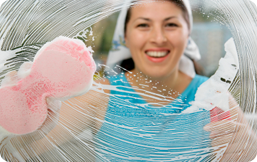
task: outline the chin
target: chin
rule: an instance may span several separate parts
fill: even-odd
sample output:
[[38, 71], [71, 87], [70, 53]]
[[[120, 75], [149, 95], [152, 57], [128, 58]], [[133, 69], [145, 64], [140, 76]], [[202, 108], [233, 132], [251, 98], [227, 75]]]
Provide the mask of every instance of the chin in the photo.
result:
[[143, 72], [144, 74], [152, 79], [156, 79], [156, 80], [160, 79], [168, 77], [167, 76], [167, 72], [163, 72], [157, 71], [156, 72], [152, 71], [150, 72]]

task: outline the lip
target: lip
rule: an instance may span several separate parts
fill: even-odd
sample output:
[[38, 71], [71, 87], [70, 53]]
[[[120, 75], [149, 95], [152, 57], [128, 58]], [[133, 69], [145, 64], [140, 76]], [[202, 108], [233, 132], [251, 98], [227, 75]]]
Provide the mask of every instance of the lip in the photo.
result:
[[153, 51], [159, 52], [164, 51], [171, 51], [169, 49], [163, 48], [160, 48], [156, 49], [149, 49], [144, 52]]
[[[158, 63], [162, 62], [167, 59], [167, 58], [170, 54], [170, 50], [168, 49], [149, 49], [145, 51], [145, 55], [147, 59], [151, 61], [151, 62]], [[166, 56], [158, 58], [149, 56], [146, 54], [148, 51], [156, 51], [157, 52], [168, 51], [168, 54]]]

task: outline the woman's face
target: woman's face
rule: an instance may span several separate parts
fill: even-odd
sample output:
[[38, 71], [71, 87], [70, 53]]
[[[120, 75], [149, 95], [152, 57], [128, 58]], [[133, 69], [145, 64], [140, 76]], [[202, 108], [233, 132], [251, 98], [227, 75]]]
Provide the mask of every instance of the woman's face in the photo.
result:
[[146, 75], [156, 79], [161, 78], [165, 78], [169, 76], [177, 70], [178, 70], [178, 63], [182, 54], [183, 54], [185, 47], [186, 47], [189, 34], [188, 26], [185, 19], [184, 19], [182, 10], [173, 3], [168, 1], [155, 1], [150, 3], [146, 3], [139, 5], [134, 6], [131, 10], [131, 16], [129, 22], [127, 23], [127, 27], [125, 35], [126, 46], [130, 49], [133, 59], [135, 63], [135, 70], [138, 72], [142, 72]]

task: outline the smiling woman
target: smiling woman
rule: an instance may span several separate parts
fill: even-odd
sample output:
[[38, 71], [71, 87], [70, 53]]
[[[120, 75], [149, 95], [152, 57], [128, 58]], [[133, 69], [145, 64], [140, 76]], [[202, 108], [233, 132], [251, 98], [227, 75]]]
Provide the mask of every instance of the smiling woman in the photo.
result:
[[[125, 105], [118, 102], [113, 103], [109, 103], [105, 113], [105, 121], [95, 137], [98, 152], [102, 157], [116, 161], [127, 159], [156, 160], [184, 160], [203, 161], [220, 160], [222, 156], [213, 156], [220, 151], [224, 153], [224, 144], [228, 144], [234, 135], [230, 133], [223, 137], [220, 129], [225, 131], [222, 125], [217, 126], [215, 130], [207, 129], [211, 124], [205, 127], [206, 131], [202, 128], [210, 122], [228, 119], [235, 119], [236, 114], [242, 114], [241, 110], [237, 106], [233, 107], [234, 112], [224, 112], [218, 108], [208, 111], [202, 111], [186, 114], [179, 113], [189, 108], [191, 100], [193, 102], [197, 88], [208, 79], [195, 74], [191, 59], [197, 59], [199, 55], [197, 48], [190, 36], [192, 24], [191, 10], [188, 1], [160, 0], [162, 1], [141, 1], [131, 7], [123, 9], [118, 20], [114, 40], [121, 39], [123, 34], [125, 47], [121, 45], [117, 48], [113, 48], [109, 55], [108, 63], [115, 63], [123, 59], [131, 57], [132, 66], [120, 64], [125, 67], [134, 67], [127, 73], [109, 77], [107, 83], [121, 88], [124, 92], [117, 90], [111, 90], [109, 93], [123, 100], [129, 101], [129, 104], [125, 103]], [[229, 156], [235, 159], [242, 157], [241, 155], [231, 154], [231, 146], [224, 155], [225, 159]], [[244, 126], [249, 129], [247, 122], [242, 119]], [[251, 139], [256, 140], [255, 134], [251, 134]], [[211, 141], [215, 137], [223, 142], [217, 143], [217, 139]], [[118, 126], [109, 125], [115, 122]], [[224, 125], [228, 125], [226, 121], [222, 121]], [[238, 137], [239, 133], [235, 133], [234, 137]], [[212, 131], [210, 137], [207, 131]], [[233, 143], [233, 150], [237, 146]], [[111, 101], [116, 100], [110, 97]], [[228, 133], [233, 130], [226, 130]], [[122, 22], [125, 25], [123, 29]], [[249, 159], [253, 158], [249, 155]]]
[[[72, 98], [62, 103], [61, 110], [59, 104], [46, 103], [48, 107], [47, 119], [39, 129], [34, 132], [20, 136], [16, 135], [8, 136], [0, 141], [0, 153], [6, 160], [33, 161], [219, 161], [250, 161], [256, 154], [257, 138], [246, 121], [238, 105], [227, 91], [220, 91], [214, 88], [220, 88], [224, 90], [223, 85], [228, 86], [232, 84], [232, 74], [227, 71], [229, 75], [223, 76], [223, 70], [219, 71], [217, 82], [210, 80], [206, 82], [208, 78], [196, 74], [192, 60], [198, 60], [200, 56], [197, 46], [190, 37], [192, 26], [192, 15], [189, 0], [142, 0], [130, 2], [126, 1], [118, 19], [113, 42], [113, 47], [109, 54], [107, 64], [116, 63], [131, 58], [134, 65], [131, 69], [102, 78], [93, 83], [93, 87], [86, 94]], [[191, 111], [191, 102], [195, 100], [197, 89], [205, 83], [209, 83], [202, 87], [203, 91], [207, 89], [209, 94], [222, 94], [223, 99], [217, 99], [213, 102], [205, 103], [212, 108], [208, 109], [200, 103], [199, 111]], [[66, 15], [75, 15], [72, 9], [68, 8], [72, 2], [77, 3], [81, 10], [75, 10], [81, 12], [92, 3], [80, 6], [84, 4], [79, 1], [69, 1], [67, 6], [61, 8], [68, 9]], [[76, 20], [71, 28], [76, 28], [83, 20], [88, 21], [87, 12]], [[223, 59], [231, 63], [227, 66], [237, 73], [238, 63], [234, 64], [235, 60], [229, 58]], [[4, 81], [4, 84], [15, 80], [15, 76], [8, 76]], [[88, 139], [88, 135], [82, 135], [92, 129], [93, 139]], [[223, 105], [229, 109], [224, 111], [214, 105]], [[55, 14], [57, 5], [53, 5], [54, 1], [49, 1], [52, 7]], [[200, 98], [214, 99], [201, 93]], [[235, 55], [235, 48], [227, 50]], [[66, 72], [73, 69], [64, 70], [60, 69], [66, 77]], [[82, 137], [87, 138], [91, 144], [86, 143]], [[58, 124], [50, 127], [55, 120]], [[83, 32], [79, 32], [80, 37], [84, 37]], [[222, 84], [215, 85], [219, 80]], [[57, 82], [54, 86], [61, 87]], [[59, 21], [68, 23], [74, 19], [68, 21]], [[53, 26], [58, 26], [54, 20]], [[60, 17], [66, 19], [65, 14]], [[73, 77], [74, 72], [69, 72]], [[70, 140], [75, 138], [75, 143]], [[46, 29], [54, 30], [50, 27]], [[11, 41], [11, 45], [16, 44]]]
[[[144, 74], [155, 79], [161, 80], [165, 82], [164, 78], [174, 85], [169, 88], [174, 88], [182, 84], [174, 84], [177, 77], [179, 78], [182, 76], [178, 70], [178, 64], [181, 57], [187, 44], [189, 35], [189, 26], [183, 16], [183, 12], [176, 4], [166, 1], [158, 1], [160, 2], [155, 2], [137, 6], [131, 9], [131, 15], [129, 20], [126, 26], [125, 37], [126, 46], [129, 48], [136, 66], [133, 72], [138, 73], [142, 72]], [[185, 75], [183, 79], [188, 80]], [[155, 10], [154, 12], [150, 12], [151, 10]], [[174, 80], [174, 83], [169, 81]]]
[[[108, 92], [116, 98], [111, 97], [106, 110], [104, 120], [95, 137], [97, 151], [103, 158], [115, 161], [125, 160], [145, 160], [150, 159], [154, 161], [168, 160], [172, 161], [180, 159], [209, 161], [212, 157], [210, 153], [210, 144], [209, 133], [203, 130], [203, 126], [210, 122], [210, 115], [208, 111], [203, 111], [190, 114], [181, 114], [181, 112], [190, 106], [189, 102], [193, 101], [197, 89], [207, 78], [195, 75], [193, 65], [190, 59], [183, 55], [188, 43], [190, 33], [189, 12], [191, 12], [189, 5], [185, 6], [183, 1], [138, 1], [144, 4], [136, 4], [128, 9], [128, 14], [122, 14], [127, 12], [126, 6], [121, 12], [116, 30], [120, 32], [119, 24], [123, 22], [125, 26], [123, 32], [119, 36], [124, 34], [125, 46], [129, 49], [135, 68], [128, 72], [109, 77], [106, 83], [115, 86], [119, 89]], [[112, 52], [118, 52], [117, 56], [125, 55], [117, 49], [110, 52], [109, 57], [109, 61], [114, 58]], [[188, 59], [189, 64], [179, 65], [180, 61], [184, 59]], [[114, 98], [127, 101], [122, 103]], [[194, 55], [199, 55], [197, 49]]]

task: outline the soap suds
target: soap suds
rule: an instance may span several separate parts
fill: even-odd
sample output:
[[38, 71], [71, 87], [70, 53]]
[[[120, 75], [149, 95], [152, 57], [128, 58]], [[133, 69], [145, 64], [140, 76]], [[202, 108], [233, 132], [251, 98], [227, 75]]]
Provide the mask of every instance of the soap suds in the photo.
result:
[[218, 68], [214, 75], [212, 76], [198, 88], [197, 92], [195, 96], [195, 101], [191, 103], [193, 105], [181, 113], [190, 113], [202, 110], [204, 109], [209, 111], [216, 107], [220, 108], [224, 111], [228, 111], [229, 109], [229, 98], [230, 94], [228, 91], [229, 86], [230, 86], [234, 79], [238, 71], [239, 67], [239, 63], [238, 61], [236, 48], [233, 40], [232, 38], [226, 42], [225, 47], [226, 54], [225, 57], [220, 59]]
[[[56, 1], [8, 1], [7, 6], [4, 10], [0, 12], [0, 22], [1, 26], [0, 35], [1, 58], [0, 65], [1, 77], [11, 71], [16, 70], [23, 62], [32, 61], [31, 56], [35, 56], [33, 52], [37, 50], [41, 45], [52, 40], [61, 35], [67, 36], [73, 38], [86, 28], [105, 18], [115, 12], [120, 10], [124, 2], [116, 0], [108, 2], [100, 0], [98, 1], [66, 1], [62, 0]], [[256, 99], [256, 56], [255, 58], [256, 50], [256, 10], [252, 7], [248, 1], [232, 0], [203, 0], [203, 7], [207, 6], [216, 7], [215, 11], [217, 15], [216, 20], [230, 28], [237, 46], [240, 68], [236, 77], [237, 88], [239, 91], [237, 98], [243, 108], [251, 115], [255, 115]], [[108, 159], [91, 148], [95, 147], [82, 139], [88, 140], [89, 133], [82, 133], [77, 136], [73, 133], [82, 129], [77, 123], [83, 123], [85, 118], [95, 119], [94, 115], [89, 115], [74, 103], [70, 103], [70, 108], [84, 115], [83, 118], [76, 116], [69, 116], [74, 120], [70, 121], [72, 128], [66, 126], [65, 123], [58, 123], [63, 129], [61, 133], [48, 137], [49, 139], [42, 145], [51, 149], [39, 158], [51, 161], [82, 161], [94, 161], [96, 157], [103, 161]], [[207, 96], [199, 95], [194, 103], [197, 107], [189, 113], [181, 115], [192, 115], [192, 118], [186, 118], [185, 122], [191, 122], [196, 125], [200, 123], [193, 123], [192, 119], [194, 114], [205, 108], [209, 110], [215, 105], [226, 111], [228, 109], [227, 100], [227, 95], [234, 93], [233, 80], [234, 75], [217, 73], [217, 78], [209, 81], [208, 85], [213, 85], [214, 87], [207, 87], [211, 90], [206, 92]], [[30, 158], [29, 155], [42, 146], [29, 148], [23, 148], [19, 145], [26, 140], [20, 136], [16, 136], [2, 148], [5, 152], [0, 152], [1, 156], [7, 159], [13, 156], [23, 161], [22, 157]], [[136, 127], [130, 126], [126, 126], [129, 122], [124, 121], [124, 125], [116, 125], [124, 136], [128, 134], [137, 137], [143, 138], [146, 140], [154, 137], [154, 133], [147, 135], [142, 134], [153, 128], [153, 132], [162, 131], [157, 129], [160, 123], [148, 122], [144, 130], [137, 130], [141, 133], [136, 132]], [[187, 159], [189, 157], [198, 157], [198, 160], [206, 160], [206, 156], [215, 154], [217, 159], [222, 156], [226, 149], [224, 146], [219, 152], [220, 146], [214, 148], [210, 147], [201, 149], [204, 151], [213, 153], [202, 155], [197, 154], [198, 149], [192, 149], [191, 156], [189, 151], [173, 160]], [[106, 95], [103, 90], [110, 90], [123, 91], [120, 87], [110, 86], [105, 86], [94, 83], [92, 89]], [[188, 134], [182, 131], [178, 133], [178, 138], [190, 139], [192, 141], [198, 139], [191, 136], [194, 131], [188, 125], [184, 125], [186, 130], [188, 130]], [[138, 99], [127, 94], [124, 98], [122, 105], [117, 105], [131, 108], [135, 107], [129, 101], [133, 99]], [[176, 118], [168, 113], [164, 113], [163, 116], [169, 116], [169, 120], [162, 127], [169, 126], [168, 131], [174, 130], [172, 121]], [[58, 143], [58, 139], [65, 139], [69, 135], [75, 138], [64, 144]], [[146, 157], [144, 160], [160, 161], [160, 155], [153, 157]], [[148, 104], [139, 105], [146, 111], [151, 111], [151, 109], [147, 108]], [[38, 137], [44, 137], [45, 134], [40, 131], [36, 131]], [[8, 132], [0, 131], [0, 136], [8, 136]], [[124, 157], [133, 160], [143, 160], [138, 157]], [[28, 76], [28, 71], [17, 75], [24, 77]], [[117, 154], [122, 150], [115, 150], [114, 157], [122, 157]], [[162, 98], [162, 96], [149, 97], [157, 100]], [[221, 64], [228, 61], [230, 58], [221, 60]], [[94, 110], [96, 109], [93, 105], [87, 105]], [[7, 86], [11, 82], [7, 81], [3, 85]], [[102, 101], [98, 101], [102, 106], [106, 106]], [[95, 96], [91, 95], [89, 99], [94, 100]], [[115, 99], [108, 102], [113, 103], [117, 102]], [[110, 73], [117, 73], [112, 68]], [[109, 145], [115, 145], [115, 143], [111, 143], [105, 142]], [[1, 54], [8, 52], [7, 57]], [[220, 98], [224, 99], [224, 103], [220, 102]], [[205, 122], [206, 118], [204, 118], [199, 122]], [[109, 136], [113, 131], [105, 133]], [[88, 142], [96, 144], [92, 139]], [[104, 122], [113, 126], [113, 123]], [[160, 132], [155, 138], [162, 135]], [[32, 141], [37, 139], [31, 136]], [[162, 105], [160, 101], [155, 104]], [[220, 89], [222, 93], [216, 92]], [[215, 96], [216, 99], [208, 97]], [[151, 149], [158, 149], [156, 146]], [[24, 49], [25, 46], [31, 48]], [[11, 64], [16, 66], [6, 66]], [[125, 142], [130, 142], [127, 138]], [[137, 143], [133, 146], [138, 147]], [[228, 68], [234, 68], [229, 65]], [[252, 127], [257, 124], [251, 124]], [[96, 120], [101, 121], [98, 117]], [[12, 84], [16, 82], [14, 79]], [[204, 101], [203, 105], [200, 101]], [[229, 50], [232, 54], [235, 53]], [[38, 155], [33, 156], [38, 158]], [[93, 130], [95, 128], [88, 128]], [[182, 136], [183, 133], [187, 134]], [[137, 79], [136, 77], [131, 79]], [[125, 133], [123, 129], [126, 129]], [[207, 140], [202, 142], [208, 142]], [[141, 149], [135, 151], [141, 151]]]

